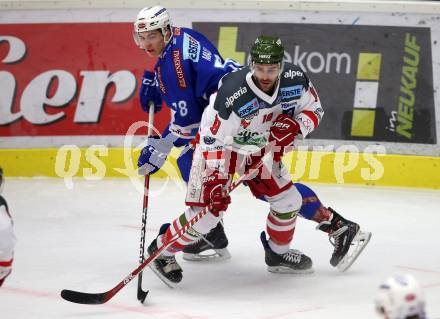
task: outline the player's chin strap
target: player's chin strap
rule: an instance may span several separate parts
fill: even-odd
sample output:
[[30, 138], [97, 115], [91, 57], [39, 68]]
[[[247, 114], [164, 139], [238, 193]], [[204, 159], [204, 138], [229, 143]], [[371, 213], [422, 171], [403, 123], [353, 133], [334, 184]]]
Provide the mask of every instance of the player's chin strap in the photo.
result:
[[[166, 46], [170, 42], [174, 35], [172, 26], [170, 24], [169, 29], [163, 28], [162, 29], [162, 34], [164, 38], [165, 45]], [[168, 30], [170, 32], [170, 36], [169, 36], [168, 40], [165, 40], [166, 38], [166, 34]]]
[[[160, 55], [160, 58], [163, 58], [163, 56], [166, 51], [168, 45], [172, 38], [173, 38], [174, 34], [171, 25], [170, 28], [167, 30], [164, 28], [161, 29], [164, 39], [165, 44], [163, 49]], [[166, 32], [168, 31], [170, 32], [170, 36], [169, 37], [167, 41], [166, 39]]]

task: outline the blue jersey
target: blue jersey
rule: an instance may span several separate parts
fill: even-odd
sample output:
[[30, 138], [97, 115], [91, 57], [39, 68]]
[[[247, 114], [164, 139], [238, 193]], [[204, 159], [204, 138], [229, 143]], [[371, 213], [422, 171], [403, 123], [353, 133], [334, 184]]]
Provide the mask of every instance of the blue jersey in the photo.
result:
[[155, 66], [155, 70], [158, 88], [162, 99], [172, 110], [172, 118], [170, 124], [162, 135], [167, 136], [170, 132], [180, 138], [175, 143], [176, 147], [188, 144], [190, 140], [194, 138], [198, 131], [203, 111], [208, 104], [210, 95], [217, 90], [220, 79], [226, 74], [235, 70], [241, 66], [229, 59], [225, 61], [211, 42], [203, 35], [189, 28], [173, 28], [173, 36], [165, 47]]

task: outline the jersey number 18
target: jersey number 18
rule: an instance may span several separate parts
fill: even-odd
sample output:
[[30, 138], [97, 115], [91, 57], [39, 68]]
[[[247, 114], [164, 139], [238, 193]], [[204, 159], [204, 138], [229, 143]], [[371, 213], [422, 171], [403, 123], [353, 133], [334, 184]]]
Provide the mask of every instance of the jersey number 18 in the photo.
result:
[[173, 110], [176, 112], [179, 112], [180, 116], [184, 117], [185, 116], [188, 114], [187, 104], [185, 100], [181, 100], [176, 103], [172, 103]]

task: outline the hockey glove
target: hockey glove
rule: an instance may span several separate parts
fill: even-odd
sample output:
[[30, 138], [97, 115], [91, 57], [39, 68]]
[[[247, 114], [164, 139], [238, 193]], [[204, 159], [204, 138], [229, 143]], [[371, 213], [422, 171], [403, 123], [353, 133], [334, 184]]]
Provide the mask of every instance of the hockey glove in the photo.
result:
[[226, 210], [231, 201], [230, 197], [227, 190], [226, 185], [228, 181], [228, 177], [220, 174], [218, 170], [216, 170], [207, 173], [203, 180], [203, 199], [205, 204], [209, 207], [209, 211], [215, 216], [218, 217], [221, 212]]
[[140, 101], [142, 108], [145, 112], [149, 112], [149, 103], [151, 100], [154, 104], [154, 114], [160, 111], [162, 107], [162, 100], [156, 84], [155, 73], [148, 71], [144, 71], [144, 74], [141, 80], [141, 85], [139, 93]]
[[288, 151], [289, 147], [293, 147], [294, 140], [300, 131], [300, 127], [296, 120], [285, 114], [280, 114], [275, 120], [272, 124], [270, 131], [269, 142], [275, 142], [274, 161], [279, 162], [284, 153], [284, 151]]
[[138, 172], [142, 175], [153, 174], [159, 170], [163, 165], [165, 161], [173, 146], [173, 139], [166, 137], [162, 138], [157, 136], [149, 137], [148, 140], [148, 145], [143, 148], [139, 156], [138, 161]]

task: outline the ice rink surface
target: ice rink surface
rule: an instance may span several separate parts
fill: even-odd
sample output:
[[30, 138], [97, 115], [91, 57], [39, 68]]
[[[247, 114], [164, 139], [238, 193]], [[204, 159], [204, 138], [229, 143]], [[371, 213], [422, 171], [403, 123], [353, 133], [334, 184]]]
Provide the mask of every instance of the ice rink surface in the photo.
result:
[[[225, 318], [280, 319], [339, 318], [376, 318], [373, 303], [375, 291], [382, 279], [394, 273], [412, 273], [425, 289], [429, 319], [440, 318], [440, 191], [351, 186], [311, 185], [324, 203], [373, 233], [373, 237], [363, 253], [348, 272], [340, 273], [329, 264], [332, 248], [325, 234], [314, 229], [315, 223], [299, 218], [292, 246], [304, 252], [313, 259], [315, 271], [312, 275], [297, 276], [267, 273], [259, 232], [265, 228], [267, 204], [254, 199], [243, 185], [232, 196], [233, 202], [225, 218], [226, 231], [229, 238], [232, 259], [215, 263], [197, 263], [178, 260], [184, 270], [184, 279], [176, 289], [169, 289], [148, 268], [144, 275], [144, 288], [151, 291], [144, 306], [136, 300], [136, 279], [104, 305], [82, 305], [70, 303], [60, 298], [59, 293], [63, 288], [88, 292], [103, 292], [113, 287], [137, 266], [141, 222], [142, 196], [128, 180], [108, 180], [96, 181], [74, 180], [74, 189], [67, 189], [62, 180], [43, 179], [39, 180], [7, 179], [3, 196], [8, 200], [13, 215], [18, 239], [13, 272], [0, 290], [0, 319], [49, 319], [72, 318], [91, 319], [174, 318], [178, 319]], [[171, 182], [164, 187], [164, 182], [154, 180], [151, 186], [154, 193], [150, 200], [147, 225], [146, 245], [154, 238], [160, 225], [174, 218], [184, 210], [184, 192]]]

